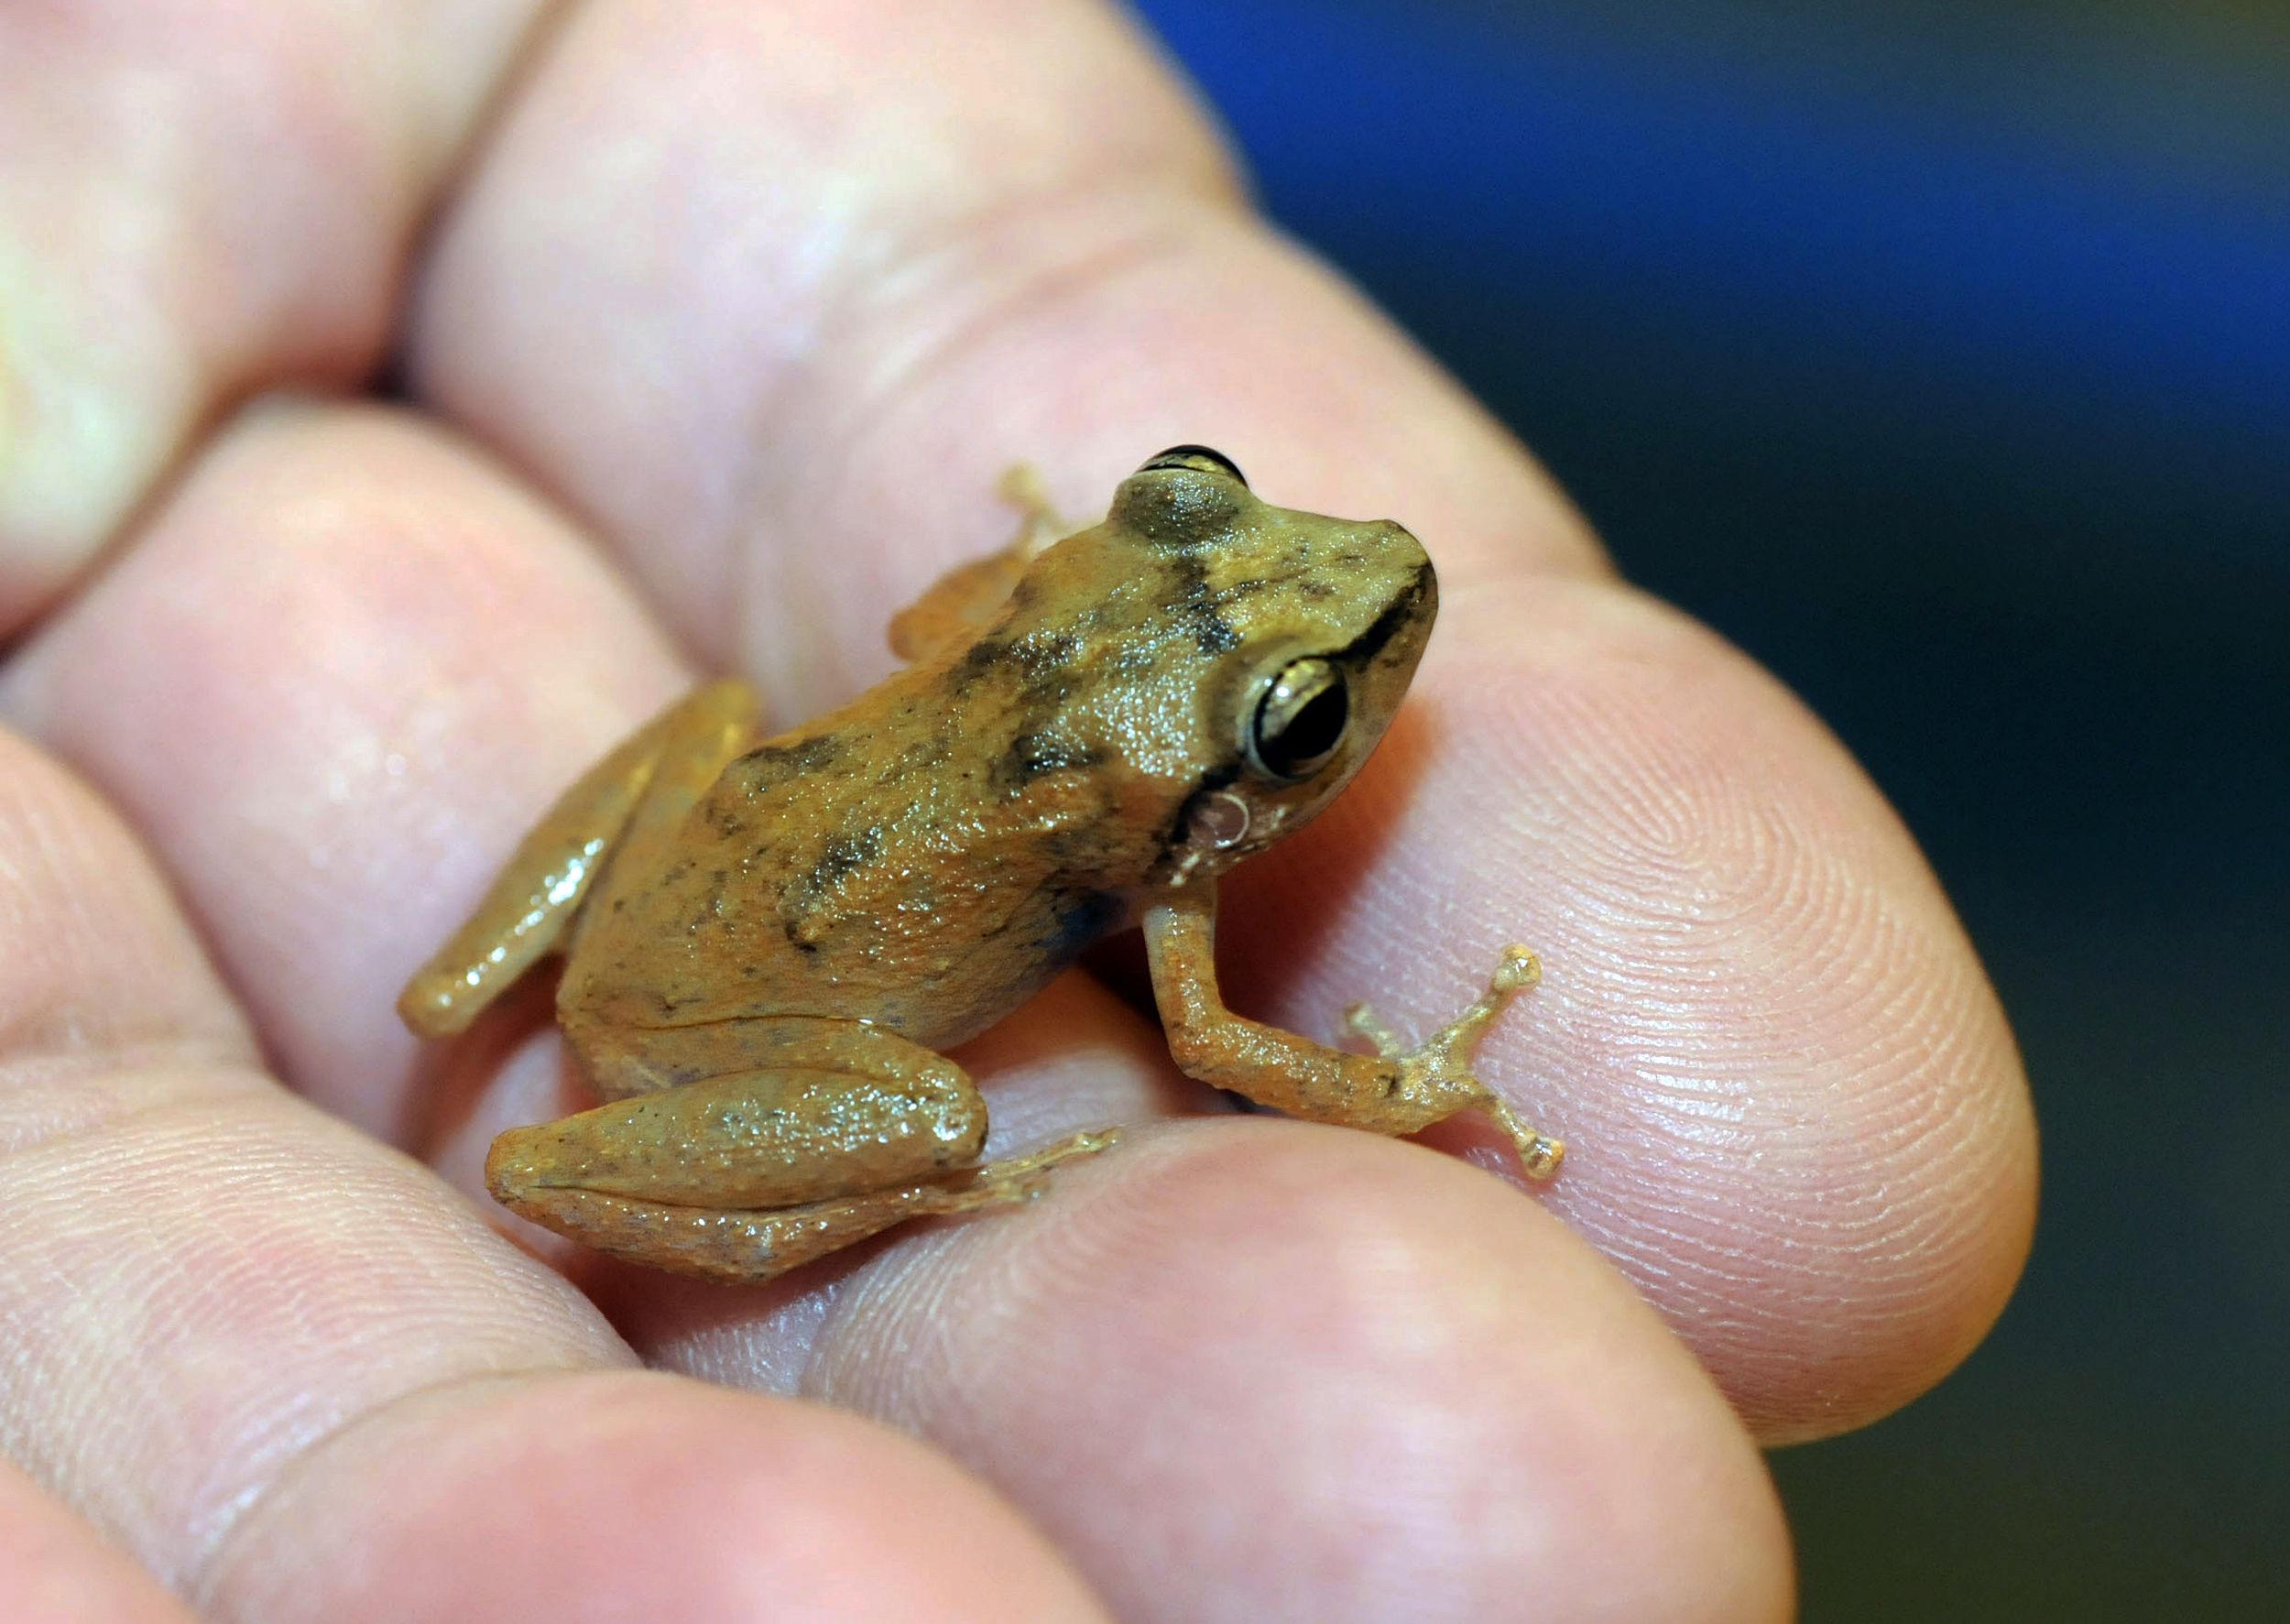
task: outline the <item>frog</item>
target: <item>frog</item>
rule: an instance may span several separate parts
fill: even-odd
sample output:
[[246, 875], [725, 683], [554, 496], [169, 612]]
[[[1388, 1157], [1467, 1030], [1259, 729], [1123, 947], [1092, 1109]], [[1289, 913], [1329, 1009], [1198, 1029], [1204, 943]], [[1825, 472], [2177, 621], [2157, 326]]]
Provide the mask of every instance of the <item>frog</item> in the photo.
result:
[[1529, 1179], [1551, 1178], [1565, 1147], [1526, 1123], [1473, 1070], [1474, 1047], [1509, 999], [1540, 979], [1536, 955], [1510, 945], [1462, 1015], [1412, 1046], [1364, 1004], [1352, 1007], [1336, 1047], [1235, 1014], [1225, 1005], [1215, 964], [1218, 880], [1237, 864], [1305, 828], [1359, 772], [1406, 693], [1437, 615], [1437, 576], [1420, 540], [1397, 521], [1346, 521], [1266, 503], [1222, 452], [1190, 444], [1157, 453], [1118, 485], [1101, 523], [1069, 526], [1023, 470], [1004, 482], [1023, 522], [1009, 546], [951, 572], [890, 623], [896, 673], [806, 725], [768, 734], [756, 692], [737, 680], [705, 683], [654, 718], [583, 775], [526, 836], [466, 921], [407, 983], [398, 1010], [422, 1038], [457, 1034], [546, 959], [559, 960], [555, 1019], [595, 1106], [499, 1134], [485, 1162], [487, 1189], [507, 1209], [597, 1251], [658, 1269], [723, 1281], [765, 1281], [915, 1218], [1010, 1205], [1040, 1196], [1058, 1165], [1113, 1145], [1118, 1127], [1077, 1134], [1027, 1153], [984, 1161], [987, 1107], [970, 1074], [945, 1054], [1013, 1012], [1103, 937], [1141, 926], [1154, 1003], [1179, 1070], [1273, 1113], [1400, 1136], [1476, 1109], [1509, 1136]]

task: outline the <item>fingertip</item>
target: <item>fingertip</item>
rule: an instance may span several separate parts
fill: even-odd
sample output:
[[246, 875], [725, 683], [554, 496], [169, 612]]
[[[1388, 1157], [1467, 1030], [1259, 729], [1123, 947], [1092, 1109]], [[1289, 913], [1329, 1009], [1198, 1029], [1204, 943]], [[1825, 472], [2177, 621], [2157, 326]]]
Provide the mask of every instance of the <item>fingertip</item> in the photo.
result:
[[[1110, 1155], [1064, 1172], [1039, 1214], [976, 1224], [899, 1273], [862, 1281], [839, 1302], [812, 1368], [818, 1390], [918, 1430], [982, 1472], [1044, 1525], [1122, 1615], [1179, 1619], [1281, 1617], [1368, 1624], [1398, 1617], [1510, 1618], [1602, 1619], [1765, 1619], [1787, 1616], [1790, 1584], [1786, 1534], [1758, 1454], [1706, 1376], [1623, 1281], [1519, 1191], [1447, 1160], [1367, 1135], [1265, 1120], [1229, 1120], [1145, 1129]], [[1169, 1594], [1168, 1573], [1188, 1575], [1186, 1595]]]
[[[2030, 1239], [2035, 1172], [2033, 1114], [2016, 1047], [1978, 958], [1914, 844], [1859, 767], [1779, 682], [1691, 618], [1626, 587], [1513, 572], [1459, 590], [1384, 753], [1314, 828], [1242, 874], [1227, 900], [1236, 959], [1281, 965], [1279, 986], [1237, 987], [1240, 1006], [1288, 1021], [1366, 989], [1398, 1018], [1436, 1016], [1477, 971], [1481, 943], [1514, 932], [1538, 948], [1546, 974], [1490, 1030], [1480, 1051], [1481, 1074], [1570, 1151], [1548, 1203], [1619, 1266], [1692, 1346], [1762, 1440], [1793, 1442], [1865, 1425], [1932, 1387], [1975, 1346], [2013, 1290]], [[1424, 909], [1424, 897], [1473, 898], [1467, 911]]]
[[389, 1619], [407, 1624], [485, 1618], [496, 1624], [600, 1624], [637, 1618], [891, 1624], [925, 1618], [952, 1624], [1107, 1624], [1106, 1616], [1047, 1543], [990, 1493], [921, 1445], [848, 1414], [664, 1376], [625, 1373], [504, 1379], [420, 1397], [338, 1440], [234, 1539], [202, 1600], [224, 1617]]
[[150, 1575], [38, 1488], [5, 1459], [0, 1457], [0, 1597], [5, 1597], [10, 1624], [191, 1624], [191, 1615]]
[[404, 979], [462, 919], [508, 846], [563, 785], [685, 681], [673, 650], [631, 593], [563, 518], [470, 446], [406, 413], [378, 408], [305, 405], [239, 419], [215, 435], [100, 582], [36, 635], [0, 683], [0, 701], [107, 791], [162, 858], [287, 1078], [330, 1109], [402, 1142], [415, 1123], [416, 1033], [450, 1030], [465, 1017], [434, 984]]

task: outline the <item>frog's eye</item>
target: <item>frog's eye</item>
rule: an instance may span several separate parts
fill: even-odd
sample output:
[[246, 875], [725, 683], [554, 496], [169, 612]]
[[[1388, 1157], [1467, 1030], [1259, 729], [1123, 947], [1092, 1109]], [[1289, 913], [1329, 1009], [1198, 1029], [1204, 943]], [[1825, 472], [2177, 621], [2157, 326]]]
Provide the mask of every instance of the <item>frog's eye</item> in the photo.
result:
[[1248, 742], [1248, 756], [1252, 765], [1273, 779], [1292, 782], [1306, 779], [1327, 764], [1342, 743], [1348, 722], [1348, 696], [1343, 670], [1326, 659], [1308, 657], [1283, 667], [1260, 701], [1252, 719]]
[[1246, 488], [1249, 483], [1241, 469], [1228, 457], [1210, 447], [1188, 444], [1171, 448], [1157, 454], [1143, 464], [1139, 472], [1172, 469], [1185, 469], [1227, 474]]

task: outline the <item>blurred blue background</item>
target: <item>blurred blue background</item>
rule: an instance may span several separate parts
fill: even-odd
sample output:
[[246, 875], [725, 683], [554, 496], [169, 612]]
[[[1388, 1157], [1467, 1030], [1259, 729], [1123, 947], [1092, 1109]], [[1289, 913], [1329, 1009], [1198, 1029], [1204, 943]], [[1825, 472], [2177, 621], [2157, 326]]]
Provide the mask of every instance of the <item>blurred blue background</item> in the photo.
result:
[[1865, 1433], [1772, 1457], [1797, 1531], [1809, 1619], [2252, 1619], [2290, 1614], [2290, 6], [2257, 0], [1143, 0], [1142, 8], [1226, 115], [1275, 216], [1350, 271], [1516, 427], [1587, 509], [1630, 574], [1709, 620], [1793, 682], [1868, 764], [1926, 845], [1997, 979], [2027, 1054], [2045, 1139], [2045, 1213], [2026, 1283], [1990, 1342], [1936, 1393]]

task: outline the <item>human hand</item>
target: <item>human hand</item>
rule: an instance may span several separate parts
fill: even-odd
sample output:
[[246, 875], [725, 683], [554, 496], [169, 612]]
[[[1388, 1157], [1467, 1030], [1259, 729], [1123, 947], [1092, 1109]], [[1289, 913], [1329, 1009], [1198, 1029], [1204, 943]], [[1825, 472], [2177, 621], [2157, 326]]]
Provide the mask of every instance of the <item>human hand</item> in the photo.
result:
[[[1763, 1619], [1788, 1609], [1786, 1540], [1752, 1444], [1848, 1430], [1914, 1397], [1971, 1347], [2008, 1294], [2029, 1237], [2034, 1139], [2012, 1044], [1949, 910], [1889, 811], [1820, 727], [1736, 652], [1615, 582], [1580, 521], [1517, 447], [1340, 284], [1248, 218], [1200, 122], [1118, 20], [1077, 0], [594, 3], [550, 27], [530, 0], [425, 7], [164, 2], [0, 12], [0, 599], [16, 635], [0, 708], [96, 791], [24, 742], [0, 742], [0, 1442], [28, 1475], [0, 1480], [0, 1591], [55, 1618], [215, 1618], [998, 1619]], [[395, 1025], [393, 997], [554, 791], [704, 667], [744, 669], [794, 719], [881, 670], [884, 610], [1005, 532], [994, 476], [1025, 457], [1083, 512], [1145, 452], [1189, 440], [1231, 450], [1270, 501], [1408, 522], [1440, 564], [1443, 617], [1409, 703], [1373, 766], [1323, 821], [1227, 884], [1224, 931], [1235, 1006], [1317, 1035], [1364, 992], [1397, 1017], [1440, 1018], [1503, 941], [1532, 942], [1548, 971], [1482, 1045], [1482, 1073], [1571, 1146], [1563, 1178], [1535, 1197], [1417, 1145], [1229, 1115], [1174, 1077], [1150, 1022], [1076, 975], [964, 1055], [989, 1089], [999, 1148], [1116, 1118], [1148, 1124], [1020, 1212], [927, 1230], [771, 1287], [725, 1291], [515, 1247], [464, 1196], [492, 1132], [568, 1104], [542, 999], [452, 1051], [424, 1052]], [[234, 405], [268, 384], [350, 392], [387, 371], [407, 404]], [[1493, 1136], [1457, 1124], [1441, 1142], [1502, 1168]]]

